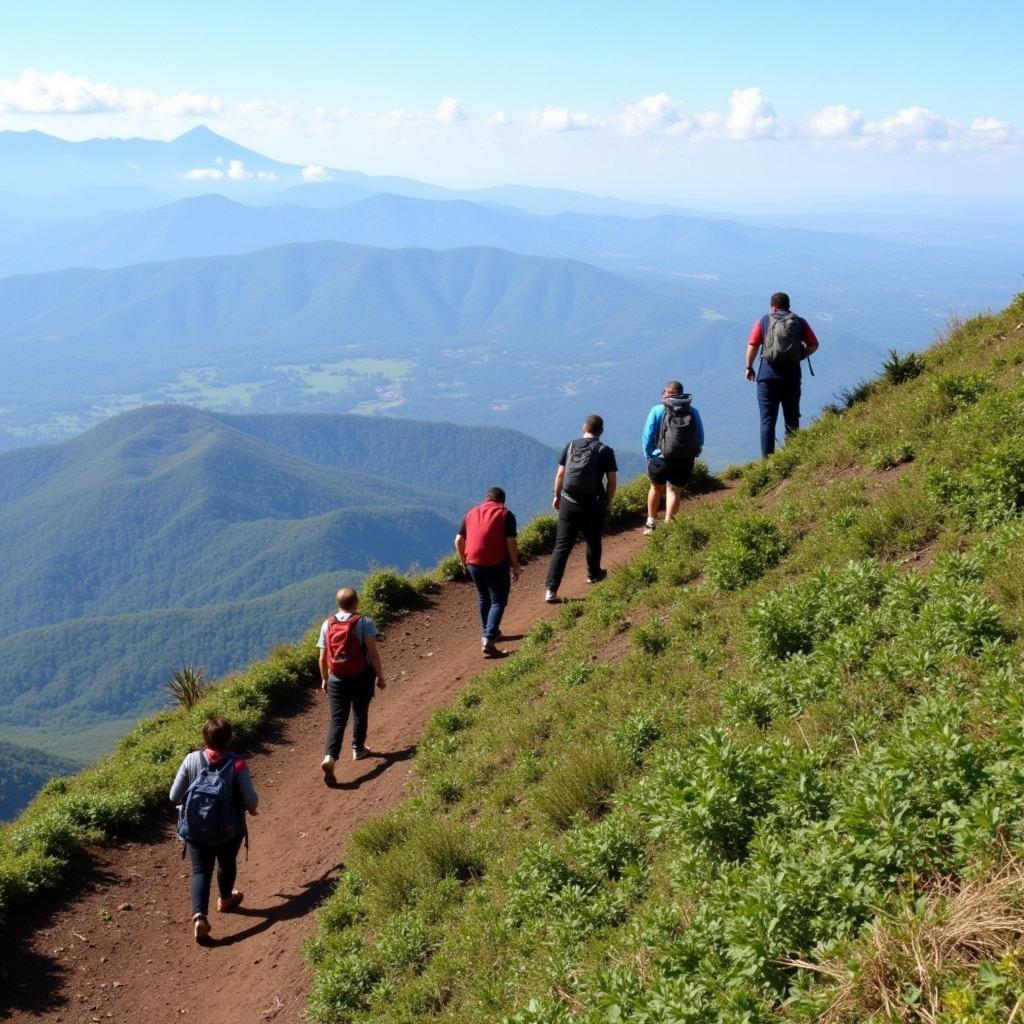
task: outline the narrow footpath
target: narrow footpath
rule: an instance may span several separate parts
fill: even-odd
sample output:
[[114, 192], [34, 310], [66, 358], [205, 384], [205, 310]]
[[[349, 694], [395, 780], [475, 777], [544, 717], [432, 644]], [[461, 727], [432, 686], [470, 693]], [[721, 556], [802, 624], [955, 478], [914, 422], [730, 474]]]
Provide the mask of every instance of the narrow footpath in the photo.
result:
[[[402, 800], [417, 741], [434, 711], [452, 701], [468, 679], [489, 665], [480, 655], [475, 592], [469, 584], [449, 584], [421, 610], [389, 626], [380, 644], [389, 686], [372, 703], [368, 744], [374, 756], [363, 762], [339, 761], [339, 788], [326, 788], [319, 767], [327, 718], [326, 700], [317, 686], [301, 693], [271, 723], [249, 760], [261, 800], [259, 816], [252, 820], [250, 856], [241, 855], [238, 884], [246, 899], [238, 912], [219, 916], [212, 908], [213, 945], [199, 948], [191, 937], [187, 862], [181, 859], [170, 816], [138, 840], [96, 850], [71, 902], [57, 901], [49, 915], [40, 907], [9, 936], [23, 951], [12, 982], [0, 996], [0, 1017], [18, 1022], [165, 1022], [189, 1020], [202, 1024], [301, 1023], [312, 977], [301, 955], [302, 943], [316, 930], [315, 908], [329, 892], [338, 871], [349, 834], [360, 822]], [[513, 651], [533, 623], [556, 616], [560, 607], [543, 603], [545, 556], [526, 564], [503, 622], [504, 648]], [[638, 527], [606, 537], [604, 564], [610, 570], [632, 559], [644, 542]], [[563, 597], [578, 598], [586, 591], [582, 543], [574, 550], [562, 589]]]

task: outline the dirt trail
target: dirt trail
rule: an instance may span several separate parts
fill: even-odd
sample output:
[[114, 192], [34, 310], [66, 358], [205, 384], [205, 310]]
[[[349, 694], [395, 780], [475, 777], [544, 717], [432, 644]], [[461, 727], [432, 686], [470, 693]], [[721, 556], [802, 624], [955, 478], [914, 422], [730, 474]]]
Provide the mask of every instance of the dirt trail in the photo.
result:
[[[432, 713], [451, 700], [470, 677], [487, 666], [480, 654], [474, 590], [467, 584], [445, 586], [427, 607], [388, 627], [381, 646], [389, 687], [372, 705], [368, 743], [376, 755], [364, 762], [339, 761], [339, 788], [325, 788], [318, 768], [326, 724], [326, 701], [318, 688], [303, 692], [273, 720], [251, 759], [254, 779], [261, 796], [260, 815], [252, 821], [250, 860], [241, 859], [238, 884], [246, 896], [240, 912], [223, 916], [211, 911], [214, 945], [198, 948], [191, 939], [186, 862], [181, 860], [169, 818], [142, 839], [96, 851], [84, 878], [72, 883], [77, 895], [40, 921], [41, 910], [13, 938], [23, 951], [11, 985], [0, 996], [0, 1015], [13, 1021], [94, 1022], [102, 1021], [163, 1022], [189, 1020], [202, 1023], [302, 1022], [311, 979], [299, 948], [315, 927], [315, 907], [327, 895], [336, 876], [347, 837], [357, 823], [402, 799], [415, 745]], [[546, 557], [526, 565], [502, 625], [511, 651], [534, 622], [557, 615], [558, 607], [542, 602]], [[639, 527], [606, 537], [604, 563], [610, 569], [627, 562], [643, 544]], [[585, 591], [582, 545], [576, 546], [561, 593], [576, 598]]]

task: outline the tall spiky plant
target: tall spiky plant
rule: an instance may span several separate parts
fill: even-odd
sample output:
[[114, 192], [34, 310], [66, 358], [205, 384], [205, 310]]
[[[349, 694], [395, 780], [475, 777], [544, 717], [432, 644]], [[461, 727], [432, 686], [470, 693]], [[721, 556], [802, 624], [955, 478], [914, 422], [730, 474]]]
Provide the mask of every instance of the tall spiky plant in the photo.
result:
[[193, 709], [211, 687], [206, 677], [206, 668], [198, 666], [185, 665], [171, 673], [172, 677], [165, 685], [165, 689], [177, 703], [189, 710]]

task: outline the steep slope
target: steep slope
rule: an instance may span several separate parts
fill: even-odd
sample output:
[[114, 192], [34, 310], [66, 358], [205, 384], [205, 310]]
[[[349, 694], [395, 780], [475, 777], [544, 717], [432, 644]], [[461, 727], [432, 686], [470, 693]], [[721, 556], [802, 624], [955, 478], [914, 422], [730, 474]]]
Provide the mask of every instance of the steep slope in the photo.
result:
[[734, 496], [716, 508], [688, 508], [675, 528], [657, 531], [642, 554], [553, 630], [537, 627], [530, 650], [469, 686], [457, 705], [436, 717], [419, 748], [411, 799], [356, 833], [309, 956], [317, 972], [310, 1013], [325, 1023], [463, 1020], [572, 1024], [599, 1021], [1009, 1021], [1024, 1006], [1019, 947], [1024, 931], [1021, 693], [1024, 532], [1024, 294], [1007, 311], [958, 326], [924, 357], [889, 360], [885, 373], [768, 460], [745, 468]]

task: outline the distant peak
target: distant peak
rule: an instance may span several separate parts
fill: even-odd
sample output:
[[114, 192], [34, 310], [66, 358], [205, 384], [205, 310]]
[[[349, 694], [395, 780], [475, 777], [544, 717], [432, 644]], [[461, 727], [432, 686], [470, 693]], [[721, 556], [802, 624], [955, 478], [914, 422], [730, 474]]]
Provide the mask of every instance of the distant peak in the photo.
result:
[[213, 131], [203, 124], [196, 126], [174, 139], [175, 143], [185, 140], [210, 140], [225, 141], [222, 136]]

